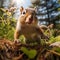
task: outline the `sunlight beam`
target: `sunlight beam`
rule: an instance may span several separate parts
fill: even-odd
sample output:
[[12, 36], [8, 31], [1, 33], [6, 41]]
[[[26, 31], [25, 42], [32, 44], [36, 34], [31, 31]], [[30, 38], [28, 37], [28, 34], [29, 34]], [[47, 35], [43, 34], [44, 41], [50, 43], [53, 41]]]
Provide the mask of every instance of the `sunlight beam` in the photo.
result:
[[23, 0], [14, 0], [12, 1], [18, 4], [24, 4], [26, 2]]

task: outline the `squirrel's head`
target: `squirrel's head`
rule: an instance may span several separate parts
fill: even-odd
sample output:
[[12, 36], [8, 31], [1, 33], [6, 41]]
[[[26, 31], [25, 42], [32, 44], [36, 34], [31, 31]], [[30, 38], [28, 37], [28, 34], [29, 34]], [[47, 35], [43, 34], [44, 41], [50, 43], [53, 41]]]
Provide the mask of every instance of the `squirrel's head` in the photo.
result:
[[24, 18], [25, 16], [25, 23], [30, 24], [31, 24], [35, 21], [34, 20], [36, 21], [36, 13], [35, 8], [29, 8], [25, 9], [22, 7], [21, 6], [20, 11], [21, 14]]

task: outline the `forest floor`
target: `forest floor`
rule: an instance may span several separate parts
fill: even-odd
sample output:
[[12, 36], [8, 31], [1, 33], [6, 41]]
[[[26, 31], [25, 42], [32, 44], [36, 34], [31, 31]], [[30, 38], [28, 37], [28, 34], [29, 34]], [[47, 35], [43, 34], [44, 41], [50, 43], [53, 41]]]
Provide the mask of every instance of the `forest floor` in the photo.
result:
[[[59, 60], [60, 59], [60, 54], [50, 49], [50, 47], [46, 45], [42, 46], [38, 44], [38, 45], [28, 45], [28, 44], [15, 43], [11, 41], [6, 39], [2, 39], [0, 40], [0, 60], [53, 60], [54, 59], [54, 60], [57, 60], [58, 59]], [[35, 54], [35, 57], [32, 57], [30, 55], [28, 55], [27, 50], [32, 56], [34, 55], [33, 52], [35, 51], [36, 54]], [[32, 53], [30, 53], [32, 51]], [[34, 50], [34, 51], [31, 50]], [[23, 50], [23, 49], [25, 49]], [[24, 51], [25, 50], [25, 51]], [[37, 53], [36, 52], [37, 52]], [[30, 57], [30, 58], [29, 57]]]

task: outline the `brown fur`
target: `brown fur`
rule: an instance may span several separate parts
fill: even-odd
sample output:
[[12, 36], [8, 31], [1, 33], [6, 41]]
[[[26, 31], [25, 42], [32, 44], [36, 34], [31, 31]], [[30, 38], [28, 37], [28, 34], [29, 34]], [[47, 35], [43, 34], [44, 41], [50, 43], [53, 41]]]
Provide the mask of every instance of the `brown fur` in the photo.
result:
[[[14, 40], [18, 41], [16, 40], [18, 40], [20, 35], [24, 35], [27, 41], [28, 40], [31, 40], [34, 41], [32, 40], [39, 41], [42, 36], [45, 37], [46, 37], [44, 34], [42, 29], [40, 29], [42, 28], [38, 26], [38, 21], [36, 16], [35, 11], [34, 9], [24, 9], [22, 6], [20, 10], [21, 12], [21, 14], [18, 20], [17, 25], [14, 36]], [[25, 11], [26, 11], [26, 12], [25, 13]]]

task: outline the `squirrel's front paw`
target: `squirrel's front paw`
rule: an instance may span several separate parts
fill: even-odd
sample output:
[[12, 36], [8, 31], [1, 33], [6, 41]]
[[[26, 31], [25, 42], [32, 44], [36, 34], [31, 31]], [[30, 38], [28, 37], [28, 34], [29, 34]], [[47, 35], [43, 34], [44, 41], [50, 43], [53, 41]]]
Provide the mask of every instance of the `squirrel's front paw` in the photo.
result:
[[21, 42], [18, 40], [20, 39], [16, 39], [15, 41], [14, 39], [14, 43], [16, 43], [16, 44]]

